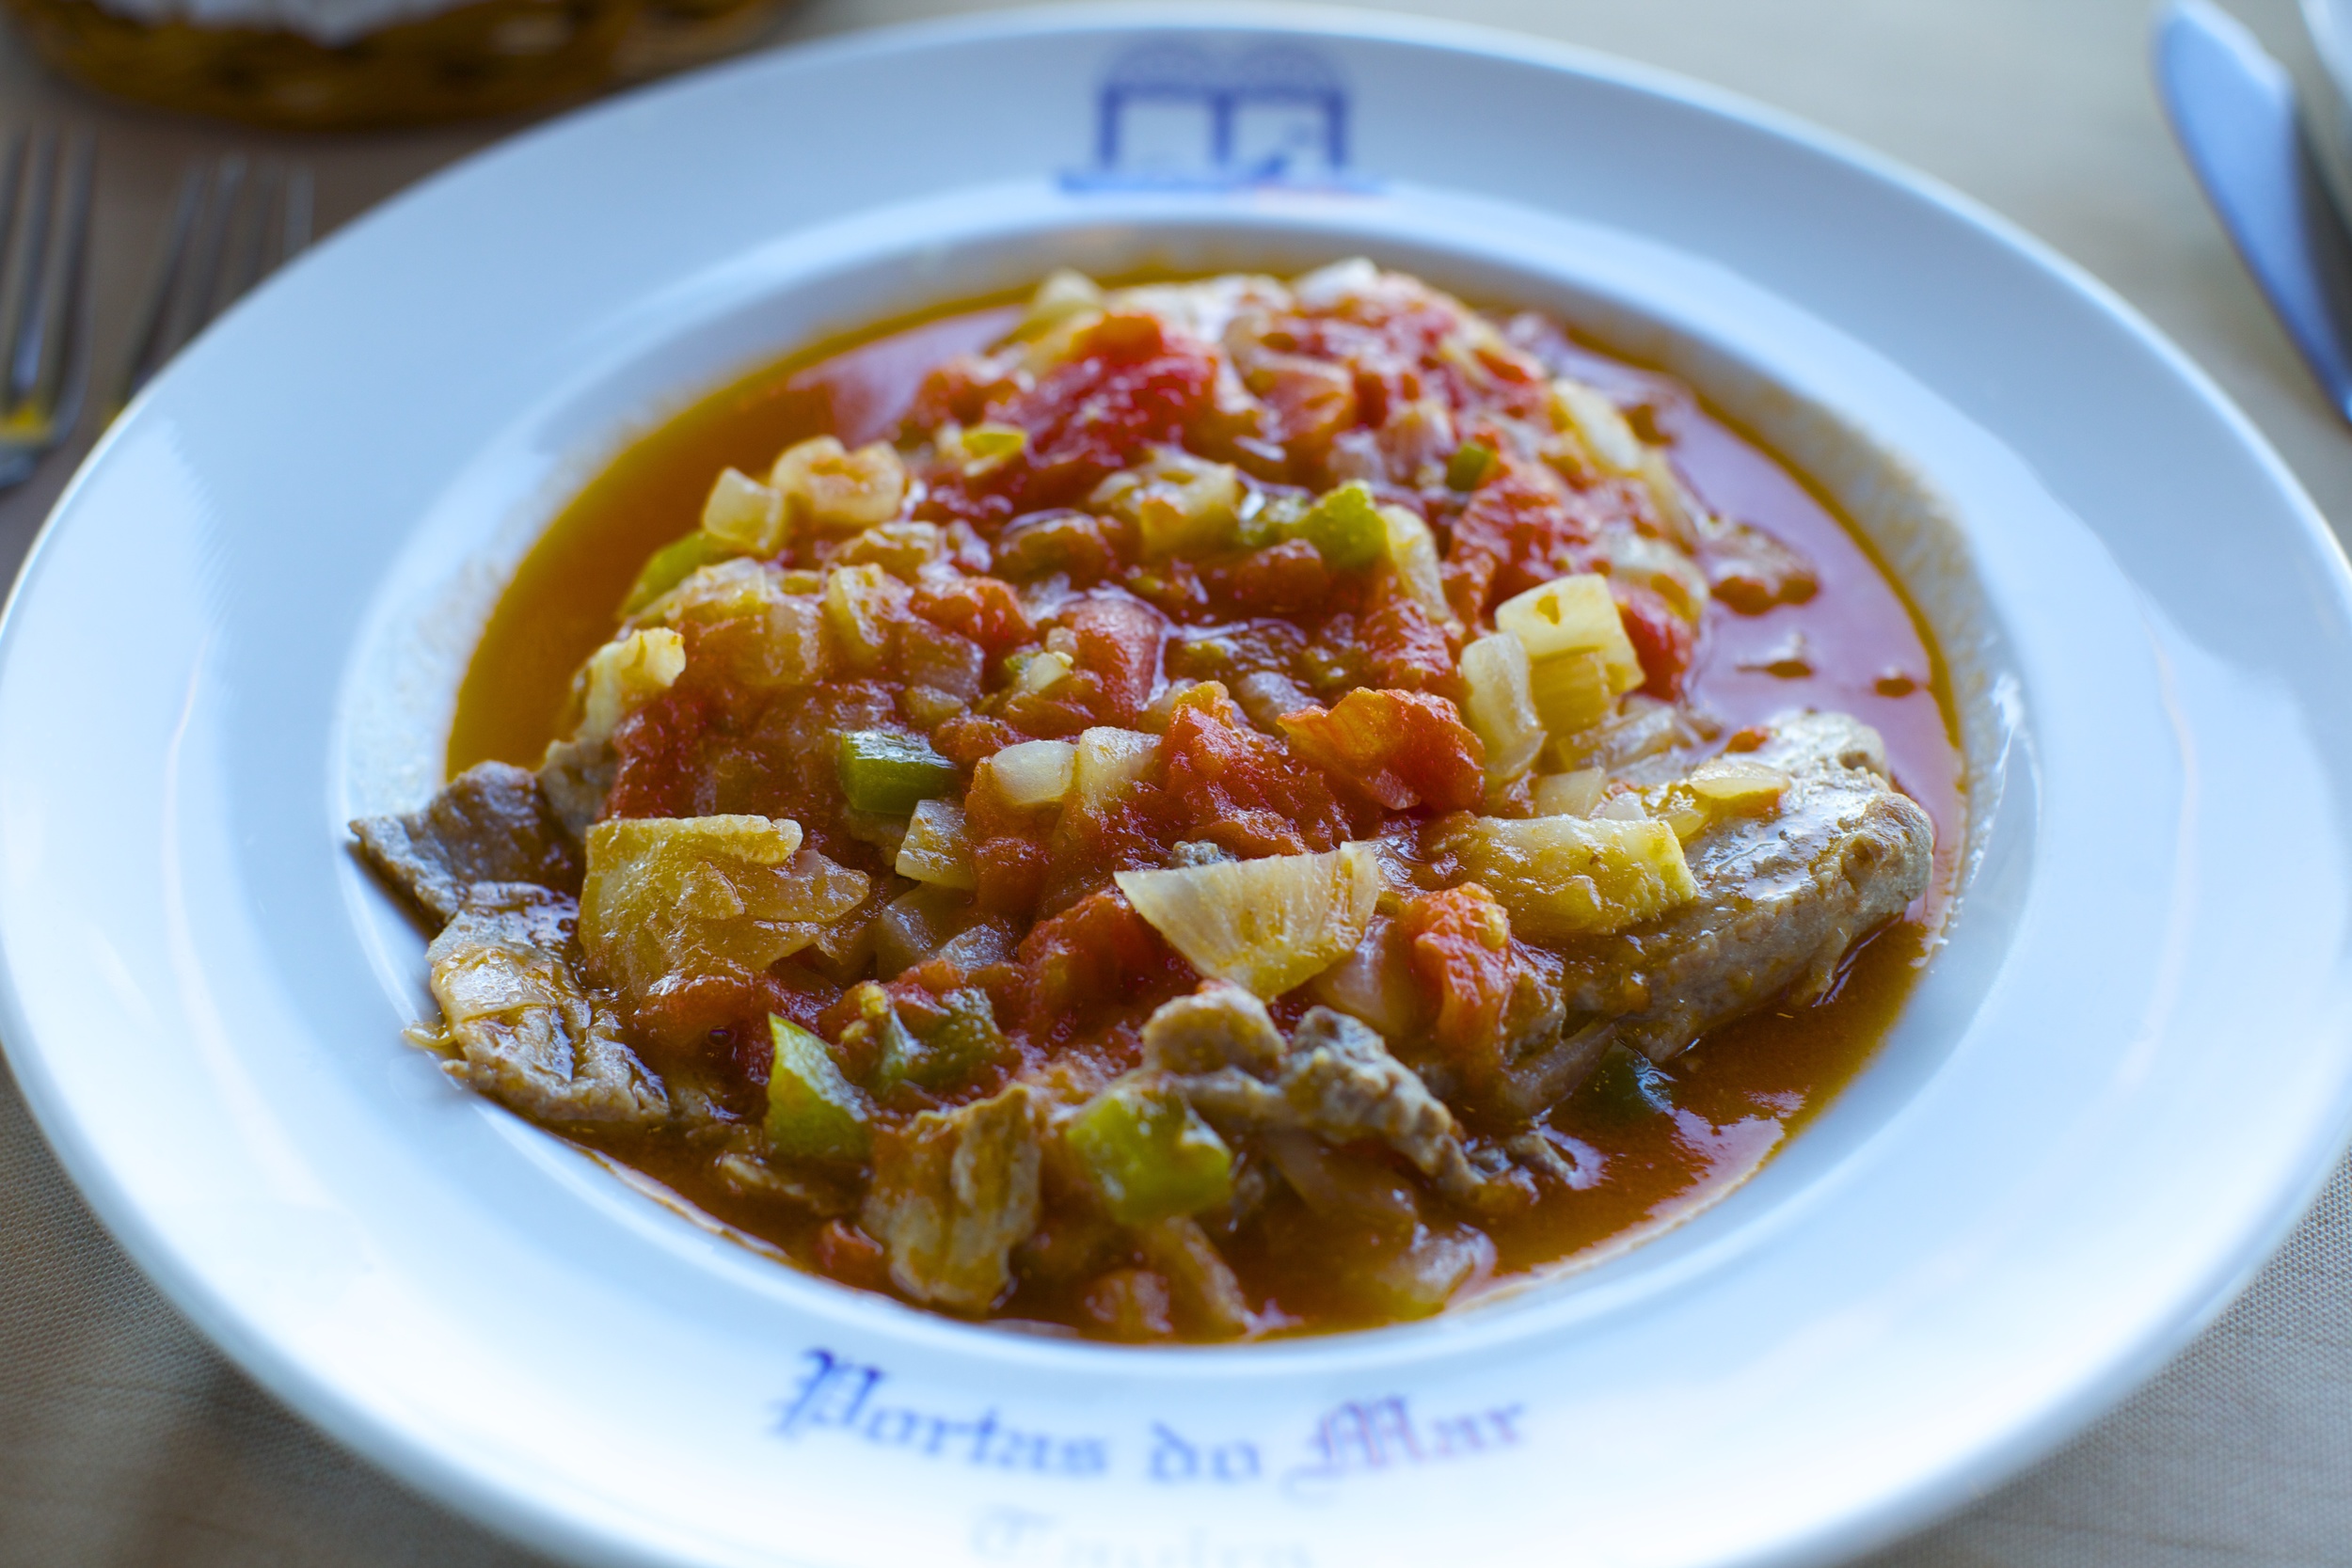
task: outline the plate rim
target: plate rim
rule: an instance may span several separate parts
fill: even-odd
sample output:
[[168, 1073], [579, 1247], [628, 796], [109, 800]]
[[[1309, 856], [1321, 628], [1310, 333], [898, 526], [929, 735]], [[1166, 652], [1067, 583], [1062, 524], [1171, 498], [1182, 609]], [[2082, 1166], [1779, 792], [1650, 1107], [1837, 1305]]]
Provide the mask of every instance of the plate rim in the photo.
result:
[[[1940, 208], [2028, 261], [2158, 358], [2261, 470], [2326, 562], [2334, 597], [2352, 605], [2352, 562], [2290, 466], [2209, 373], [2108, 284], [2002, 214], [1936, 178], [1789, 113], [1681, 73], [1591, 49], [1491, 26], [1331, 6], [1219, 4], [1041, 7], [901, 24], [766, 50], [617, 94], [490, 144], [418, 182], [327, 237], [320, 250], [356, 242], [382, 223], [403, 222], [408, 205], [587, 121], [659, 100], [693, 95], [711, 81], [757, 72], [784, 55], [807, 64], [885, 55], [979, 40], [1175, 31], [1298, 32], [1423, 47], [1539, 66], [1660, 96], [1814, 151]], [[540, 1496], [502, 1487], [374, 1418], [246, 1323], [226, 1294], [204, 1274], [181, 1270], [154, 1218], [133, 1198], [67, 1110], [37, 1048], [1, 1048], [37, 1126], [91, 1211], [154, 1287], [215, 1345], [300, 1418], [398, 1479], [516, 1543], [596, 1562], [662, 1562], [666, 1555], [636, 1553], [623, 1539], [588, 1528]], [[2095, 1378], [2047, 1402], [2040, 1418], [1926, 1481], [1914, 1483], [1770, 1560], [1810, 1560], [1857, 1552], [1923, 1528], [2048, 1454], [2106, 1413], [2219, 1315], [2269, 1257], [2331, 1178], [2352, 1127], [2341, 1115], [2334, 1133], [2311, 1153], [2305, 1180], [2275, 1197], [2265, 1226], [2243, 1233], [2230, 1259], [2206, 1268], [2210, 1288], [2176, 1309]], [[65, 516], [144, 414], [157, 388], [145, 390], [90, 450], [38, 530], [0, 612], [0, 661], [15, 647], [21, 603], [35, 591]], [[0, 960], [0, 1041], [31, 1036], [8, 963]]]

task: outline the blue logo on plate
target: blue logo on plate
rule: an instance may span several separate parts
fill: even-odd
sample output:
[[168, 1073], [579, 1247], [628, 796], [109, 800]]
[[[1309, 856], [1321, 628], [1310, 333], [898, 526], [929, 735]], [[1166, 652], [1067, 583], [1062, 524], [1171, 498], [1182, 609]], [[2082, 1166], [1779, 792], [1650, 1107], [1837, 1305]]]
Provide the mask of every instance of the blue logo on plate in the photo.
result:
[[1361, 189], [1366, 182], [1348, 174], [1349, 98], [1342, 76], [1327, 59], [1303, 46], [1266, 44], [1223, 53], [1188, 40], [1168, 40], [1140, 45], [1115, 58], [1099, 87], [1093, 167], [1065, 173], [1062, 182], [1071, 189], [1232, 189], [1251, 188]]

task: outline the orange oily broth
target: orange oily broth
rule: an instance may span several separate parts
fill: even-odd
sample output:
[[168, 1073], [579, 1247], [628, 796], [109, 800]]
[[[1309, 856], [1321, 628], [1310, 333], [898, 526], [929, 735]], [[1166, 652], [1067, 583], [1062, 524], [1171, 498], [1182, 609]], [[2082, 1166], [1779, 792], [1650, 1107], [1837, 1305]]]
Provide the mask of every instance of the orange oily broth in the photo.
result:
[[[1657, 1072], [1667, 1111], [1644, 1105], [1624, 1072], [1580, 1091], [1550, 1121], [1592, 1183], [1484, 1227], [1497, 1243], [1497, 1279], [1605, 1251], [1692, 1213], [1742, 1180], [1852, 1079], [1884, 1037], [1928, 955], [1953, 892], [1965, 821], [1964, 784], [1947, 673], [1915, 611], [1867, 547], [1808, 486], [1671, 380], [1594, 353], [1577, 372], [1624, 399], [1640, 399], [1684, 480], [1710, 509], [1760, 527], [1807, 556], [1821, 583], [1812, 599], [1749, 616], [1711, 605], [1690, 682], [1691, 699], [1735, 727], [1806, 706], [1851, 712], [1880, 730], [1899, 784], [1928, 811], [1936, 827], [1935, 877], [1905, 920], [1862, 946], [1827, 1000], [1795, 1011], [1773, 1009], [1718, 1031]], [[495, 608], [462, 685], [446, 758], [450, 776], [485, 758], [533, 766], [563, 723], [574, 670], [612, 632], [615, 608], [649, 553], [693, 528], [713, 476], [726, 465], [757, 473], [792, 441], [831, 432], [851, 445], [891, 434], [924, 372], [942, 358], [994, 341], [1019, 318], [1018, 306], [946, 313], [791, 356], [697, 403], [623, 450], [549, 527]], [[1289, 1198], [1226, 1247], [1242, 1276], [1270, 1292], [1271, 1324], [1326, 1330], [1377, 1323], [1336, 1286], [1352, 1251], [1373, 1240], [1328, 1232], [1319, 1246]], [[814, 1268], [818, 1222], [786, 1207], [738, 1198], [711, 1180], [702, 1155], [662, 1137], [594, 1137], [589, 1143], [671, 1188], [691, 1206]], [[1070, 1319], [1077, 1307], [1025, 1284], [996, 1320]]]
[[[1914, 919], [1882, 932], [1852, 958], [1831, 1000], [1795, 1011], [1771, 1010], [1716, 1032], [1657, 1072], [1672, 1109], [1664, 1114], [1630, 1101], [1624, 1079], [1595, 1080], [1549, 1119], [1593, 1183], [1567, 1195], [1551, 1194], [1530, 1211], [1481, 1223], [1497, 1246], [1497, 1268], [1488, 1285], [1603, 1256], [1689, 1217], [1739, 1185], [1842, 1088], [1867, 1060], [1898, 1015], [1928, 951], [1927, 929]], [[1224, 1249], [1243, 1276], [1271, 1289], [1285, 1314], [1318, 1331], [1375, 1326], [1381, 1322], [1334, 1278], [1335, 1247], [1309, 1248], [1303, 1213], [1263, 1220]], [[1453, 1306], [1463, 1306], [1480, 1292], [1475, 1285], [1455, 1295]]]
[[790, 357], [708, 396], [626, 448], [560, 515], [525, 559], [493, 611], [461, 686], [446, 759], [449, 778], [485, 759], [534, 768], [561, 726], [575, 671], [615, 629], [617, 610], [650, 553], [694, 529], [714, 479], [726, 466], [763, 476], [780, 451], [808, 436], [833, 433], [851, 445], [891, 435], [922, 375], [936, 362], [998, 340], [1020, 318], [1020, 307], [1002, 307], [939, 316], [846, 346], [836, 341]]

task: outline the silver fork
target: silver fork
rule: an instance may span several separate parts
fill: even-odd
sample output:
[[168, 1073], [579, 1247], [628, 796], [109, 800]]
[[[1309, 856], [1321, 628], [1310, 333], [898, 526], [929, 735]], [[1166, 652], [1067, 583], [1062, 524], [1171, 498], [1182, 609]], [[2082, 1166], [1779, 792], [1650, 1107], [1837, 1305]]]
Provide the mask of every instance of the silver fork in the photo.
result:
[[312, 181], [308, 166], [252, 161], [233, 153], [188, 166], [180, 182], [155, 279], [135, 332], [132, 352], [115, 400], [117, 407], [129, 401], [182, 347], [261, 279], [309, 245], [312, 227]]
[[19, 129], [0, 147], [0, 490], [28, 479], [40, 458], [66, 438], [77, 421], [88, 377], [90, 348], [88, 238], [94, 150], [87, 131], [63, 139], [54, 129], [32, 133]]

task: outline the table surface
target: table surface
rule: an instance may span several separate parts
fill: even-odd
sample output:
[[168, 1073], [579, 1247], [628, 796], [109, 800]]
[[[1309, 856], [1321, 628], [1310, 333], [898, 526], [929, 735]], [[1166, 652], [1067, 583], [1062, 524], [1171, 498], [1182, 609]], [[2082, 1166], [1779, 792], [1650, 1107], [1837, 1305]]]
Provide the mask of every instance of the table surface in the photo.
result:
[[[1401, 7], [1572, 40], [1694, 75], [1804, 116], [1938, 176], [2032, 230], [2113, 286], [2201, 362], [2264, 429], [2341, 532], [2352, 522], [2352, 438], [2303, 371], [2200, 197], [2163, 123], [2149, 75], [2147, 0], [1422, 0]], [[215, 1353], [127, 1262], [70, 1188], [7, 1080], [0, 1078], [0, 1565], [524, 1565], [539, 1560], [416, 1497], [295, 1419]], [[2352, 1564], [2352, 1166], [2347, 1166], [2246, 1294], [2141, 1393], [2054, 1457], [1872, 1562], [1878, 1568]], [[271, 137], [114, 104], [47, 77], [0, 27], [0, 123], [40, 118], [93, 128], [102, 164], [95, 232], [101, 365], [119, 365], [179, 170], [189, 156], [235, 148], [298, 153], [316, 170], [321, 228], [345, 220], [420, 177], [516, 126], [309, 140]], [[981, 8], [959, 0], [809, 0], [781, 30], [785, 40]], [[90, 433], [21, 489], [0, 495], [0, 579], [10, 575]], [[2229, 0], [2277, 54], [2309, 68], [2290, 0]]]

